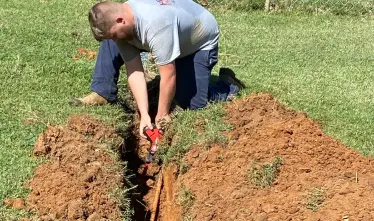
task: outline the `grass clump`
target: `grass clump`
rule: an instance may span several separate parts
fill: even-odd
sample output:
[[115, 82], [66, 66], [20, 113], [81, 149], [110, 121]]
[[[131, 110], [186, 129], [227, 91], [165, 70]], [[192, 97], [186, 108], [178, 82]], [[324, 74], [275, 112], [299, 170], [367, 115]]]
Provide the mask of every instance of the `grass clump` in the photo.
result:
[[325, 193], [323, 189], [319, 188], [313, 188], [309, 195], [307, 200], [306, 207], [314, 212], [315, 212], [320, 208], [325, 199]]
[[181, 111], [174, 117], [170, 126], [163, 136], [168, 139], [163, 139], [158, 153], [161, 160], [166, 164], [170, 162], [174, 162], [180, 164], [182, 158], [190, 149], [194, 145], [204, 145], [207, 149], [213, 144], [225, 145], [227, 142], [227, 138], [220, 132], [231, 129], [231, 126], [223, 122], [224, 113], [222, 104], [210, 104], [205, 108], [198, 111], [193, 111], [189, 110]]
[[280, 167], [283, 163], [283, 160], [279, 157], [277, 156], [271, 163], [262, 165], [257, 163], [253, 164], [249, 171], [249, 177], [252, 183], [257, 186], [264, 187], [270, 186], [277, 177], [279, 173]]
[[178, 199], [180, 206], [181, 204], [184, 220], [192, 220], [190, 216], [189, 215], [190, 210], [196, 198], [192, 191], [188, 189], [185, 185], [182, 185], [179, 195]]

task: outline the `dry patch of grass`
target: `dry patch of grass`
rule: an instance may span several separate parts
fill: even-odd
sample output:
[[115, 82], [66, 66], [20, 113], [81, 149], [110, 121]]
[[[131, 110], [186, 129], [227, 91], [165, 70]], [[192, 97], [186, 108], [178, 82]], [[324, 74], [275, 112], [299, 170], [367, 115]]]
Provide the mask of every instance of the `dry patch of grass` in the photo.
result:
[[182, 208], [184, 220], [190, 220], [189, 212], [196, 198], [192, 191], [187, 188], [187, 187], [183, 185], [179, 193], [178, 201]]
[[277, 177], [279, 173], [281, 165], [283, 164], [283, 160], [279, 157], [277, 156], [271, 163], [267, 164], [260, 164], [256, 162], [254, 163], [253, 164], [249, 170], [249, 178], [252, 183], [257, 186], [264, 187], [270, 186], [274, 181]]
[[325, 193], [323, 189], [319, 188], [313, 188], [308, 196], [306, 206], [307, 208], [313, 210], [311, 211], [316, 212], [321, 206], [325, 199]]

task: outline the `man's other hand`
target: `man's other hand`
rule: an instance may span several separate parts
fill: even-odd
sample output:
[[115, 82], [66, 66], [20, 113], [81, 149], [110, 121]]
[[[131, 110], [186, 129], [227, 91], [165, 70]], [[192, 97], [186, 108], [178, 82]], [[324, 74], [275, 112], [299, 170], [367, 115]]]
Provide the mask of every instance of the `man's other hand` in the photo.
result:
[[169, 115], [165, 115], [163, 116], [157, 115], [155, 119], [156, 125], [156, 127], [160, 130], [163, 134], [168, 127], [171, 122], [171, 117]]

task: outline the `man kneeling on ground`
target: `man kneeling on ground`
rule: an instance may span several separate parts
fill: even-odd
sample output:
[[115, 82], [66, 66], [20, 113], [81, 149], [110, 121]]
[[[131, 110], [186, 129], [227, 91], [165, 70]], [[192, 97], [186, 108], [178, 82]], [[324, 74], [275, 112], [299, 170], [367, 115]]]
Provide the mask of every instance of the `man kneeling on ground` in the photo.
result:
[[153, 128], [149, 113], [147, 88], [140, 54], [142, 51], [151, 52], [160, 76], [160, 88], [157, 114], [154, 123], [168, 116], [171, 104], [174, 97], [180, 107], [193, 110], [203, 108], [208, 102], [229, 100], [238, 93], [239, 89], [245, 86], [235, 77], [233, 72], [220, 69], [219, 81], [209, 87], [209, 82], [212, 69], [218, 61], [218, 50], [219, 30], [217, 22], [213, 15], [200, 5], [191, 0], [129, 0], [124, 3], [120, 3], [108, 1], [95, 4], [89, 12], [89, 21], [94, 38], [101, 42], [91, 87], [92, 93], [86, 97], [75, 99], [76, 103], [84, 105], [103, 104], [116, 100], [117, 96], [117, 85], [120, 67], [125, 64], [129, 85], [138, 107], [141, 117], [139, 131], [141, 135], [145, 127]]

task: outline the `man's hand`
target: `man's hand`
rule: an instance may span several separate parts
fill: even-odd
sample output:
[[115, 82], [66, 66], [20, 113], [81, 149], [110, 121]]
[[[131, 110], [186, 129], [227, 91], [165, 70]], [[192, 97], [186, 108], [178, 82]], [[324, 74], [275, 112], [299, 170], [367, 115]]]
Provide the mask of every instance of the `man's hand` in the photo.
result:
[[166, 130], [171, 121], [171, 119], [169, 115], [161, 116], [157, 115], [155, 119], [156, 125], [156, 127], [160, 130], [161, 130], [162, 134]]
[[153, 129], [153, 126], [152, 125], [150, 116], [148, 114], [145, 116], [141, 116], [141, 118], [139, 130], [139, 134], [144, 138], [146, 138], [146, 136], [144, 134], [144, 128]]

